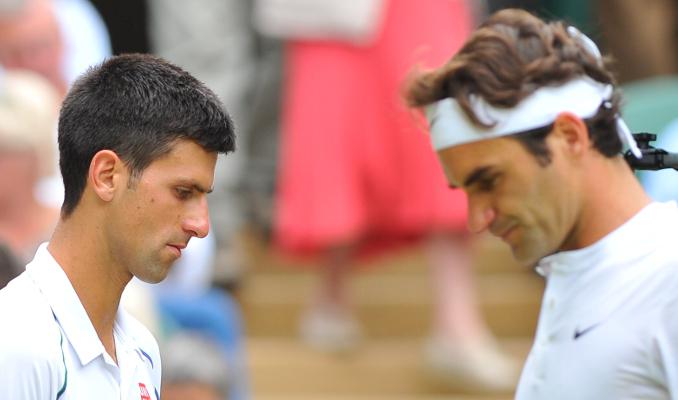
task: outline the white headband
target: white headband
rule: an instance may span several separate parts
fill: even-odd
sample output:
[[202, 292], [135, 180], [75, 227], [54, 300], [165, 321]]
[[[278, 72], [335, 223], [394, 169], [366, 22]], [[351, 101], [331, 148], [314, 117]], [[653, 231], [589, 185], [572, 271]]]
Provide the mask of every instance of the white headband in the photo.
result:
[[[614, 87], [596, 81], [587, 77], [579, 77], [559, 86], [545, 86], [538, 89], [512, 108], [500, 108], [492, 106], [479, 96], [470, 95], [471, 108], [482, 122], [495, 125], [487, 129], [471, 121], [454, 98], [445, 98], [425, 108], [430, 127], [431, 138], [434, 149], [438, 150], [466, 143], [515, 134], [548, 125], [554, 122], [557, 116], [563, 112], [570, 112], [582, 119], [590, 118], [596, 114], [602, 103], [610, 101]], [[630, 148], [634, 155], [640, 159], [641, 153], [629, 129], [622, 119], [617, 117], [617, 129], [623, 144]], [[572, 28], [570, 34], [579, 36], [587, 50], [600, 59], [600, 53], [589, 38]]]

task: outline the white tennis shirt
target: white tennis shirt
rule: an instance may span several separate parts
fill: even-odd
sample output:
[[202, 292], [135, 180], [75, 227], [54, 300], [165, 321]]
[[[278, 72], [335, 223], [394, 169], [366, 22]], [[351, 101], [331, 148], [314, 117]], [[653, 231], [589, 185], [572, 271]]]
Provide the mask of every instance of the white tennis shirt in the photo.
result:
[[623, 399], [678, 399], [678, 205], [671, 203], [651, 203], [631, 219], [596, 243], [583, 249], [558, 253], [542, 260], [538, 268], [547, 281], [534, 344], [526, 362], [516, 394], [517, 400], [546, 399], [590, 400]]
[[114, 334], [118, 364], [107, 354], [86, 312], [66, 275], [47, 249], [47, 244], [43, 244], [39, 248], [32, 262], [28, 264], [25, 271], [0, 291], [0, 399], [25, 400], [114, 400], [159, 400], [161, 368], [157, 343], [148, 330], [122, 309], [118, 310], [114, 326]]

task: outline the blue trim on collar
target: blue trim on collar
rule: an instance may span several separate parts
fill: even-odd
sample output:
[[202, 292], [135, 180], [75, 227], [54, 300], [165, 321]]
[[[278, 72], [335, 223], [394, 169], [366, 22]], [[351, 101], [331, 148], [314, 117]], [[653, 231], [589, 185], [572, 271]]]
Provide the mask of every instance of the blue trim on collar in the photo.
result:
[[152, 359], [149, 354], [144, 351], [143, 349], [139, 348], [138, 349], [142, 354], [144, 356], [148, 359], [150, 363], [152, 368], [154, 368], [154, 364]]
[[56, 400], [58, 400], [64, 394], [67, 387], [68, 379], [68, 370], [65, 361], [65, 354], [63, 348], [63, 335], [60, 324], [57, 317], [53, 310], [51, 310], [55, 321], [59, 325], [60, 341], [60, 348], [62, 356], [62, 360], [64, 367], [65, 372], [64, 377], [64, 382], [62, 386], [57, 393]]

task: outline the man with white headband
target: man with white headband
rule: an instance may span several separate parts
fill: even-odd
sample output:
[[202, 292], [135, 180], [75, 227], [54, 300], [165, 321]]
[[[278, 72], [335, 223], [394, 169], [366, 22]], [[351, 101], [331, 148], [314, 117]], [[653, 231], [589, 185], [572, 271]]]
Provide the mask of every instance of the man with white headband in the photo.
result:
[[641, 188], [621, 154], [625, 145], [639, 157], [639, 151], [618, 112], [620, 97], [594, 43], [580, 32], [559, 22], [547, 23], [522, 10], [503, 10], [491, 16], [444, 67], [417, 75], [408, 91], [409, 104], [426, 109], [432, 140], [451, 185], [464, 189], [469, 199], [468, 225], [472, 232], [488, 231], [506, 241], [518, 261], [537, 266], [547, 283], [534, 344], [526, 362], [516, 394], [516, 399], [678, 399], [678, 252], [675, 248], [674, 229], [678, 224], [678, 208], [675, 203], [654, 203]]

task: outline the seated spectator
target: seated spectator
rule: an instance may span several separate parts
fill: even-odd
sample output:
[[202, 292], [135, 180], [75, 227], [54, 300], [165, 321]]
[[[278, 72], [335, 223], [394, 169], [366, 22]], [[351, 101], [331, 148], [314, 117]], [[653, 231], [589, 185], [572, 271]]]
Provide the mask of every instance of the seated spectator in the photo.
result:
[[35, 197], [36, 187], [41, 178], [53, 174], [53, 169], [56, 164], [53, 158], [55, 153], [53, 135], [56, 122], [59, 98], [58, 93], [48, 81], [32, 72], [24, 71], [5, 71], [0, 78], [0, 242], [6, 243], [12, 253], [23, 263], [31, 258], [39, 244], [47, 239], [59, 216], [59, 209], [43, 204]]
[[21, 0], [12, 7], [5, 6], [0, 8], [0, 62], [6, 69], [24, 69], [33, 71], [48, 79], [63, 97], [67, 89], [67, 83], [64, 77], [62, 63], [64, 51], [64, 43], [52, 2], [48, 0]]
[[[32, 71], [46, 78], [57, 90], [61, 98], [71, 83], [90, 66], [100, 63], [111, 54], [109, 39], [103, 21], [89, 1], [85, 0], [14, 0], [12, 1], [0, 1], [0, 65], [9, 70], [19, 69]], [[60, 207], [63, 200], [63, 184], [55, 166], [54, 174], [42, 178], [36, 193], [40, 201], [53, 207]], [[56, 144], [56, 129], [52, 138]]]

